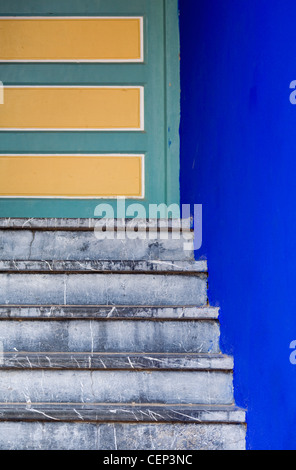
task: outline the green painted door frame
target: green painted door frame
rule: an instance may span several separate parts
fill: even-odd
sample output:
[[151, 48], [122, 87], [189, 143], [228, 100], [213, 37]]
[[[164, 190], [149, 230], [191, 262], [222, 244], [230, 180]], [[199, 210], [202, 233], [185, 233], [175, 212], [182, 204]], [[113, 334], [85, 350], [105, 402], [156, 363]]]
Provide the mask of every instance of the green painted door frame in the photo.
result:
[[[85, 63], [0, 63], [0, 79], [4, 85], [4, 98], [6, 85], [143, 85], [145, 89], [145, 132], [107, 132], [1, 131], [0, 136], [0, 154], [25, 154], [72, 153], [83, 154], [114, 153], [145, 154], [145, 200], [126, 200], [126, 206], [140, 201], [147, 209], [149, 204], [164, 204], [179, 203], [179, 128], [180, 104], [178, 0], [172, 0], [37, 0], [28, 0], [21, 2], [14, 0], [2, 0], [0, 6], [0, 16], [144, 16], [144, 63], [119, 64]], [[110, 203], [116, 211], [116, 200], [80, 199], [4, 198], [0, 198], [0, 217], [49, 217], [90, 218], [94, 216], [94, 211], [99, 202]]]

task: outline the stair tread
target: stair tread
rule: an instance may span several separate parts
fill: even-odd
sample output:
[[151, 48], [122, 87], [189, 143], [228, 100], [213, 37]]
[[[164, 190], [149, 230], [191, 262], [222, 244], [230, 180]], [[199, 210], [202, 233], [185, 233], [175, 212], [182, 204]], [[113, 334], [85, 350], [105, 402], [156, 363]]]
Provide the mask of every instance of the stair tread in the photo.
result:
[[245, 421], [245, 410], [233, 405], [201, 405], [197, 404], [183, 405], [142, 404], [140, 405], [119, 403], [115, 404], [87, 403], [89, 404], [73, 403], [0, 403], [0, 421], [27, 421], [61, 421], [65, 422], [70, 421], [117, 422], [179, 422], [188, 423], [192, 422], [205, 423], [232, 423], [243, 424]]
[[58, 369], [63, 370], [67, 369], [94, 370], [178, 370], [203, 370], [213, 371], [217, 370], [232, 371], [233, 367], [233, 361], [232, 357], [222, 354], [190, 353], [127, 353], [96, 353], [86, 352], [82, 353], [66, 352], [23, 352], [6, 352], [2, 354], [0, 365], [0, 369], [18, 369], [22, 370], [27, 369]]

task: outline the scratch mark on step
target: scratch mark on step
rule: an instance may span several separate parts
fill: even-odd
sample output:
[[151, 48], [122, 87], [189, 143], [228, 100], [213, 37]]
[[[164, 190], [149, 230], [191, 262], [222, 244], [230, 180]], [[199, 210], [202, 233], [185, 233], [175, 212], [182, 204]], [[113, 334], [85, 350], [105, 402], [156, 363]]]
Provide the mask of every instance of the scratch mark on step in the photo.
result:
[[23, 229], [27, 223], [28, 225], [32, 220], [33, 222], [34, 218], [30, 218], [24, 222], [22, 226]]
[[116, 431], [115, 425], [113, 425], [114, 440], [115, 450], [118, 450], [117, 446], [117, 442]]
[[4, 350], [3, 341], [0, 341], [0, 365], [3, 365], [4, 363]]
[[13, 266], [14, 264], [15, 269], [19, 271], [19, 268], [14, 259], [12, 260], [13, 262]]
[[158, 362], [163, 363], [167, 362], [165, 360], [161, 360], [156, 358], [145, 356], [144, 355], [144, 359], [145, 359]]
[[39, 410], [37, 410], [33, 408], [29, 408], [28, 407], [29, 411], [35, 412], [41, 414], [46, 417], [53, 420], [59, 421], [59, 419], [53, 417]]
[[67, 305], [67, 277], [65, 277], [64, 280], [64, 305]]
[[26, 394], [23, 390], [23, 394], [25, 397], [27, 405], [31, 405], [31, 401], [28, 391], [28, 389]]
[[158, 415], [161, 419], [162, 417], [162, 416], [156, 413], [151, 410], [148, 410], [149, 416], [153, 418], [156, 422], [158, 421], [157, 417]]
[[84, 400], [84, 386], [82, 382], [80, 381], [81, 396], [81, 400], [84, 404], [85, 403]]
[[105, 369], [107, 369], [106, 365], [105, 364], [101, 358], [100, 357], [100, 361]]
[[107, 317], [108, 319], [111, 315], [112, 316], [113, 313], [116, 308], [115, 305], [108, 314]]
[[78, 415], [81, 420], [84, 421], [84, 419], [80, 413], [74, 408], [73, 407], [74, 412]]
[[130, 365], [133, 370], [134, 368], [132, 361], [131, 362], [130, 357], [127, 358]]
[[30, 232], [32, 233], [32, 239], [29, 246], [29, 259], [31, 259], [32, 246], [35, 238], [35, 233], [34, 231]]
[[53, 271], [53, 268], [49, 262], [45, 260], [40, 260], [43, 262], [47, 264], [49, 268], [50, 271]]
[[76, 362], [78, 368], [80, 368], [80, 365], [76, 358], [73, 356], [72, 355], [72, 359]]
[[29, 364], [30, 368], [33, 368], [32, 363], [31, 363], [29, 358], [27, 355], [26, 358]]
[[94, 351], [94, 343], [93, 332], [92, 325], [92, 321], [90, 321], [90, 327], [91, 343], [91, 351], [92, 355]]
[[192, 416], [184, 414], [184, 413], [177, 412], [176, 410], [171, 410], [172, 412], [184, 417], [186, 417], [195, 421], [201, 422], [201, 420]]
[[181, 269], [183, 269], [183, 267], [171, 262], [159, 261], [154, 260], [150, 262], [153, 264], [168, 265], [168, 266], [175, 267]]

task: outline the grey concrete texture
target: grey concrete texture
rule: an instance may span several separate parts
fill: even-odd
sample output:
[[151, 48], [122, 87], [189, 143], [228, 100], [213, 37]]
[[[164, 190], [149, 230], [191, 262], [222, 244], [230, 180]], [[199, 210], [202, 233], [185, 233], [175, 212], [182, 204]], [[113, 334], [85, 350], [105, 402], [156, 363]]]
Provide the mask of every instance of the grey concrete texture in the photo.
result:
[[158, 305], [205, 306], [207, 302], [207, 277], [203, 273], [195, 276], [183, 275], [174, 275], [170, 276], [160, 274], [154, 275], [136, 274], [94, 274], [0, 274], [0, 304], [5, 305], [109, 305]]
[[118, 320], [99, 320], [39, 321], [16, 321], [2, 320], [0, 324], [0, 342], [3, 352], [23, 351], [40, 352], [125, 352], [141, 352], [145, 353], [156, 352], [183, 353], [219, 353], [219, 337], [220, 333], [219, 324], [215, 321], [166, 321]]
[[233, 403], [233, 380], [232, 373], [223, 371], [163, 371], [159, 370], [149, 371], [112, 371], [108, 370], [102, 371], [70, 370], [0, 370], [0, 402], [15, 403], [117, 403], [148, 403], [171, 404], [207, 404], [227, 405]]
[[244, 425], [214, 424], [156, 424], [82, 423], [46, 423], [34, 422], [30, 423], [18, 422], [0, 422], [0, 450], [119, 450], [222, 450], [226, 451], [235, 450], [245, 450], [245, 442], [246, 430]]

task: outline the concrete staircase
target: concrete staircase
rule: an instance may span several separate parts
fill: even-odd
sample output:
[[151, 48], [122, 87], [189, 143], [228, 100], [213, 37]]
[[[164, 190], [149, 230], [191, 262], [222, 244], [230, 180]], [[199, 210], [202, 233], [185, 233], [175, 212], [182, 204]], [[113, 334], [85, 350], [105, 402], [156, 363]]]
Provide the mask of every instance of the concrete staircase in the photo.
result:
[[[201, 449], [245, 449], [245, 413], [233, 403], [233, 360], [222, 354], [219, 347], [218, 309], [207, 305], [207, 265], [205, 261], [194, 261], [192, 250], [183, 251], [184, 239], [176, 239], [174, 225], [170, 225], [168, 240], [163, 239], [159, 223], [153, 226], [154, 239], [122, 239], [127, 224], [118, 222], [116, 227], [120, 239], [97, 240], [93, 231], [96, 221], [85, 219], [0, 219], [0, 449], [190, 450]], [[187, 243], [192, 243], [192, 233], [188, 230]]]

